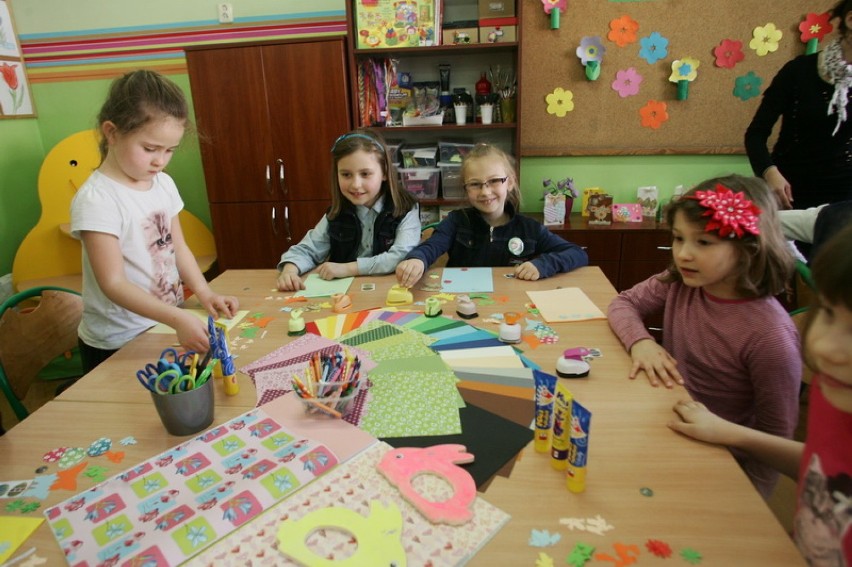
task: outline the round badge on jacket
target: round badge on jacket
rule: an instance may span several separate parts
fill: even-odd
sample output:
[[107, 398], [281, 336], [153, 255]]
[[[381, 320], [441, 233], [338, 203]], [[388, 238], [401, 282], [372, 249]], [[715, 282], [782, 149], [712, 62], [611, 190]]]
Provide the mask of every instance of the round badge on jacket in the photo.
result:
[[517, 237], [514, 237], [509, 240], [508, 244], [508, 248], [510, 252], [516, 256], [520, 256], [524, 250], [524, 245], [523, 240]]

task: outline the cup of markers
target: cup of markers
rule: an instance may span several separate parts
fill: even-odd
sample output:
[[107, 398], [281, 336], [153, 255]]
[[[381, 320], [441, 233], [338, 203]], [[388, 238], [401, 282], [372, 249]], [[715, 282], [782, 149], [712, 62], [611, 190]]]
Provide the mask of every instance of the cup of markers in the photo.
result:
[[356, 395], [360, 392], [363, 382], [360, 369], [361, 363], [357, 356], [352, 357], [347, 353], [339, 352], [331, 356], [315, 354], [302, 375], [294, 374], [292, 380], [295, 393], [303, 403], [306, 413], [342, 418], [347, 414]]

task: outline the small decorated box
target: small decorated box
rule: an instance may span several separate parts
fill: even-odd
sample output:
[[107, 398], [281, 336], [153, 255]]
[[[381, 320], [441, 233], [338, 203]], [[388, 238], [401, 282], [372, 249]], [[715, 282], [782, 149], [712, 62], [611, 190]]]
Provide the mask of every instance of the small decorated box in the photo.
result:
[[612, 218], [613, 222], [643, 222], [643, 208], [641, 204], [637, 203], [614, 203], [612, 206]]
[[590, 197], [593, 195], [606, 193], [603, 189], [596, 187], [591, 188], [586, 188], [583, 190], [581, 206], [581, 212], [582, 216], [587, 217], [591, 215], [588, 208]]
[[608, 225], [612, 223], [613, 216], [612, 211], [613, 199], [612, 195], [603, 193], [599, 194], [593, 194], [589, 197], [588, 208], [590, 215], [590, 220], [587, 222], [591, 225]]
[[653, 219], [656, 218], [659, 200], [658, 197], [658, 191], [656, 186], [644, 186], [637, 189], [637, 202], [642, 206], [642, 213], [644, 217]]

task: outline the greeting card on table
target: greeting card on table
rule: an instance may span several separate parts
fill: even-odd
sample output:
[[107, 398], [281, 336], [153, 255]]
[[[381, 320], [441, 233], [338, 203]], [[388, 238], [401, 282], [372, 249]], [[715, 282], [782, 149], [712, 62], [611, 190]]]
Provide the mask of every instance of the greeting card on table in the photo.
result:
[[347, 292], [355, 277], [351, 277], [327, 280], [322, 279], [318, 274], [310, 274], [304, 281], [305, 289], [295, 293], [294, 296], [311, 298], [318, 297], [329, 297], [335, 294], [342, 294]]
[[586, 217], [590, 216], [590, 212], [588, 208], [589, 202], [592, 195], [600, 194], [604, 194], [606, 192], [602, 189], [597, 187], [591, 188], [584, 188], [582, 195], [581, 208], [581, 212], [582, 216]]
[[605, 315], [588, 297], [580, 288], [562, 288], [545, 291], [526, 291], [527, 295], [539, 310], [542, 317], [547, 323], [556, 322], [581, 321], [585, 320], [606, 319]]
[[270, 404], [243, 414], [46, 510], [45, 516], [70, 565], [126, 564], [132, 561], [157, 565], [177, 565], [253, 519], [263, 511], [310, 483], [344, 461], [377, 441], [368, 434], [340, 420], [318, 419], [307, 416], [300, 401], [293, 396], [284, 396]]

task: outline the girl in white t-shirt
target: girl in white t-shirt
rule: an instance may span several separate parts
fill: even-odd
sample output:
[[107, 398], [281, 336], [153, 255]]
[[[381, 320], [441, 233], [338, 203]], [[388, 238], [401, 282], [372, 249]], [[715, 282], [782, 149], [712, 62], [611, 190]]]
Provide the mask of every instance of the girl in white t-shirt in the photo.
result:
[[178, 216], [183, 204], [173, 180], [163, 171], [181, 140], [188, 122], [188, 107], [183, 93], [176, 84], [153, 71], [137, 70], [114, 80], [98, 116], [101, 163], [75, 195], [71, 208], [71, 234], [83, 242], [83, 290], [84, 312], [78, 331], [84, 370], [88, 372], [133, 338], [159, 321], [177, 330], [178, 341], [185, 349], [204, 353], [209, 347], [206, 323], [178, 306], [183, 302], [183, 282], [191, 288], [204, 308], [213, 316], [234, 316], [238, 306], [237, 298], [217, 294], [209, 287], [184, 239]]

